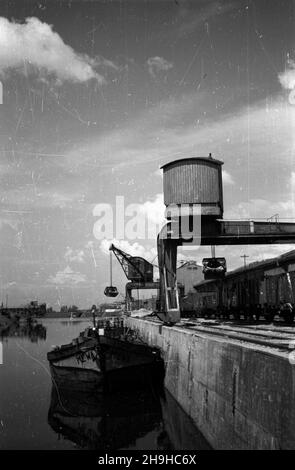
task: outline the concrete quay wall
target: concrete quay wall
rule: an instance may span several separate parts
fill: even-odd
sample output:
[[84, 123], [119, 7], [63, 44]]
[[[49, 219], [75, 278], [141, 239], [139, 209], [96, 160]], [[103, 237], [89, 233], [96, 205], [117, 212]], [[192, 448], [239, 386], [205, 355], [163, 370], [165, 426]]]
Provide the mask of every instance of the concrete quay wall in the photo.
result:
[[290, 363], [287, 352], [279, 352], [273, 349], [198, 332], [182, 327], [168, 327], [152, 321], [128, 317], [126, 321], [127, 325], [138, 332], [141, 338], [149, 344], [160, 348], [165, 362], [165, 386], [191, 419], [212, 447], [216, 449], [295, 449], [295, 366]]

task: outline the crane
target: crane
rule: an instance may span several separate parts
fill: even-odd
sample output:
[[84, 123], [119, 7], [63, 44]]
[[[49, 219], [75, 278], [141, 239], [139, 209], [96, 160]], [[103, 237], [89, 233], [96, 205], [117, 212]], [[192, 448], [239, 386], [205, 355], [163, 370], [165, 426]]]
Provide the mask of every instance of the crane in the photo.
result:
[[110, 244], [109, 250], [114, 253], [120, 264], [128, 280], [135, 282], [140, 282], [144, 283], [153, 281], [153, 265], [143, 258], [138, 256], [132, 256], [129, 254], [118, 248], [114, 244]]
[[[127, 308], [131, 305], [132, 301], [132, 290], [137, 289], [159, 289], [159, 282], [153, 282], [153, 264], [149, 262], [143, 258], [138, 256], [133, 256], [125, 252], [117, 247], [112, 243], [109, 248], [110, 253], [114, 253], [122, 268], [129, 282], [128, 281], [125, 288], [126, 298], [126, 302]], [[107, 287], [104, 295], [111, 296], [106, 292]], [[114, 286], [111, 287], [114, 289]]]

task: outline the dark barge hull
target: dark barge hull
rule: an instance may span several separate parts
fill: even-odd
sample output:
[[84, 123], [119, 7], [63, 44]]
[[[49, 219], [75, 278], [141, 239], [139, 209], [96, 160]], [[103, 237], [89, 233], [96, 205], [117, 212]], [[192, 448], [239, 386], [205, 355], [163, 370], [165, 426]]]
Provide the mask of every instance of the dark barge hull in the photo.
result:
[[47, 354], [51, 369], [53, 382], [64, 388], [79, 390], [98, 390], [102, 388], [112, 391], [121, 390], [123, 383], [124, 388], [136, 388], [144, 386], [149, 382], [162, 381], [164, 377], [164, 366], [159, 351], [144, 344], [139, 344], [119, 339], [106, 336], [100, 336], [97, 338], [84, 339], [86, 341], [74, 347], [65, 347]]
[[51, 377], [53, 382], [58, 388], [61, 387], [64, 389], [80, 391], [86, 392], [97, 391], [102, 387], [104, 379], [101, 371], [93, 369], [88, 369], [59, 366], [54, 364], [50, 364]]
[[104, 370], [106, 386], [110, 391], [115, 391], [121, 389], [123, 383], [125, 388], [139, 388], [146, 385], [151, 382], [163, 381], [164, 377], [164, 364], [161, 358], [159, 351], [144, 344], [137, 344], [117, 339], [102, 336], [100, 340], [102, 359]]
[[60, 347], [54, 350], [47, 353], [47, 358], [49, 362], [53, 362], [68, 358], [77, 354], [82, 351], [89, 350], [93, 349], [98, 344], [96, 338], [84, 338], [83, 340], [75, 344], [71, 343]]

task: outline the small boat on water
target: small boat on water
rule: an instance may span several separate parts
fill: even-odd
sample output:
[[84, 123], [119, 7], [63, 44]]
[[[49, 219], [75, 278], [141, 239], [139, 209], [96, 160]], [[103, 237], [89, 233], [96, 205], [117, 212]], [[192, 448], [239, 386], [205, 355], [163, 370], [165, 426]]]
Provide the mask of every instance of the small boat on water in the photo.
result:
[[73, 355], [57, 361], [50, 362], [50, 368], [53, 381], [58, 387], [63, 387], [64, 389], [75, 390], [80, 390], [86, 392], [90, 392], [97, 389], [103, 385], [103, 374], [101, 368], [101, 363], [100, 356], [96, 348], [85, 350]]
[[47, 356], [50, 366], [53, 380], [58, 384], [64, 387], [87, 390], [101, 386], [113, 391], [121, 387], [122, 381], [126, 382], [130, 385], [138, 387], [144, 385], [151, 376], [163, 378], [164, 374], [164, 366], [158, 349], [150, 347], [143, 343], [139, 343], [131, 342], [121, 337], [108, 336], [104, 330], [93, 328], [87, 328], [78, 338], [67, 345], [62, 346], [48, 353]]
[[78, 338], [73, 339], [71, 343], [64, 345], [59, 346], [55, 346], [53, 350], [47, 353], [47, 358], [49, 362], [58, 361], [75, 355], [82, 351], [85, 351], [91, 349], [97, 345], [97, 338], [95, 334], [96, 333], [90, 334], [88, 328], [85, 332], [81, 333]]

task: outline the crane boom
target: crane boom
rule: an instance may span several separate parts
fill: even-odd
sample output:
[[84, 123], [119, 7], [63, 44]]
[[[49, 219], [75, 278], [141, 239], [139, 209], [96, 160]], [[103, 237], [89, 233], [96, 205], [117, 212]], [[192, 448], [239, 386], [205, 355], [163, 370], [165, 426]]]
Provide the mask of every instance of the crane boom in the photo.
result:
[[122, 250], [118, 248], [112, 243], [108, 249], [113, 252], [120, 264], [127, 278], [131, 281], [139, 281], [143, 283], [153, 281], [153, 265], [141, 257], [135, 257], [130, 255]]

